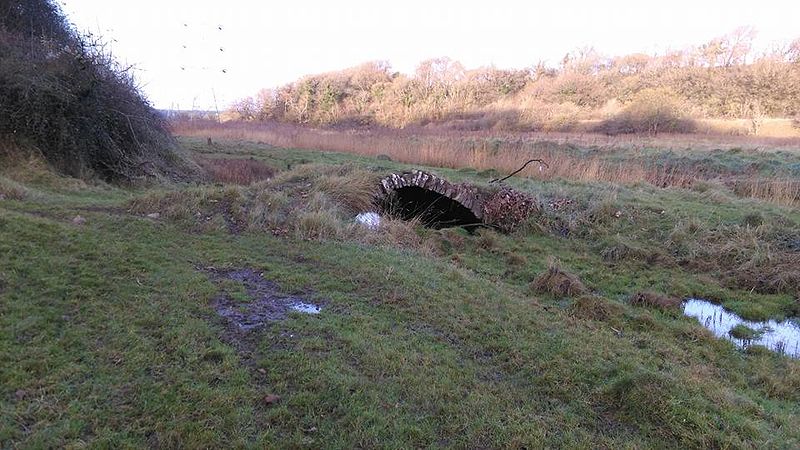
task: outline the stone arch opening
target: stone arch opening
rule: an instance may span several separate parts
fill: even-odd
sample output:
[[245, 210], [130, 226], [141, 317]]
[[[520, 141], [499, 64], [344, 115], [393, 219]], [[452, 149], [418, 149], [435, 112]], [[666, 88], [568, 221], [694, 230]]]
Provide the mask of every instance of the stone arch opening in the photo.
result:
[[454, 184], [427, 172], [415, 170], [399, 174], [393, 174], [381, 180], [382, 192], [381, 204], [386, 213], [407, 220], [418, 218], [425, 226], [438, 229], [459, 226], [469, 228], [480, 226], [483, 221], [483, 196], [475, 187], [463, 184]]
[[409, 186], [394, 190], [392, 194], [388, 196], [383, 208], [390, 214], [405, 220], [419, 219], [424, 226], [437, 229], [452, 227], [465, 227], [469, 228], [479, 226], [482, 222], [470, 209], [453, 199], [435, 191], [415, 186]]

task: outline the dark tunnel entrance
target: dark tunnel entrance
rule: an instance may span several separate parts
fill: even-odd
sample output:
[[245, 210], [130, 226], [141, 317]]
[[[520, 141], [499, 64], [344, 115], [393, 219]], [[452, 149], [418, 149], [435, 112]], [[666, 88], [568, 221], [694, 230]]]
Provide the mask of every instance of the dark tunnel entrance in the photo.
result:
[[470, 229], [480, 226], [481, 222], [471, 210], [454, 200], [437, 192], [419, 187], [409, 186], [396, 189], [384, 202], [384, 209], [388, 214], [406, 220], [418, 218], [424, 226], [436, 229], [461, 226]]

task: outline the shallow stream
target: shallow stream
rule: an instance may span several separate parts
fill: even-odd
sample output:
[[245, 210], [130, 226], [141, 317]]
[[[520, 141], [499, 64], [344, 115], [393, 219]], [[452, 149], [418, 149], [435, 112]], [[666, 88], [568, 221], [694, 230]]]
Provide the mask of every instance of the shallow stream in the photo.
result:
[[[748, 321], [743, 319], [734, 313], [726, 310], [720, 305], [701, 299], [688, 299], [683, 305], [684, 314], [698, 319], [700, 323], [712, 332], [717, 337], [728, 339], [740, 348], [746, 348], [753, 345], [760, 345], [778, 353], [784, 354], [793, 358], [800, 358], [800, 321], [795, 318], [778, 322], [774, 320], [760, 322]], [[759, 333], [751, 339], [741, 339], [731, 336], [730, 332], [736, 325], [743, 325]]]

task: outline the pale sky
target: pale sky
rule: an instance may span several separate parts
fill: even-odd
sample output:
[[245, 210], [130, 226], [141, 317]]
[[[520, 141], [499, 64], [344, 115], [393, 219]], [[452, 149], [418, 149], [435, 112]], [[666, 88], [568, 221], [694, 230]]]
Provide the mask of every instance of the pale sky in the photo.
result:
[[290, 0], [226, 0], [210, 2], [199, 0], [64, 0], [61, 6], [79, 30], [101, 34], [119, 60], [136, 66], [136, 77], [151, 102], [158, 108], [215, 109], [215, 98], [220, 111], [239, 98], [255, 94], [259, 89], [279, 86], [305, 75], [342, 69], [373, 60], [388, 60], [396, 71], [410, 74], [421, 60], [446, 55], [469, 68], [491, 65], [501, 68], [526, 68], [543, 59], [555, 65], [567, 52], [590, 45], [605, 55], [620, 55], [637, 52], [653, 53], [700, 44], [742, 26], [753, 26], [758, 32], [756, 45], [763, 48], [777, 42], [784, 43], [800, 37], [800, 0], [685, 0], [651, 1], [636, 0], [590, 1], [558, 0], [549, 2], [398, 0], [387, 2], [376, 0], [312, 1]]

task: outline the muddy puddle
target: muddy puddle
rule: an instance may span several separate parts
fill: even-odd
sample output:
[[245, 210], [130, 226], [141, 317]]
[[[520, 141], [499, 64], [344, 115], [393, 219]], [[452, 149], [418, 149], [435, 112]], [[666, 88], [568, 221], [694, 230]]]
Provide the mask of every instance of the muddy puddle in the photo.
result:
[[[794, 358], [800, 358], [800, 321], [796, 318], [778, 322], [773, 320], [761, 322], [749, 321], [743, 319], [734, 313], [726, 310], [720, 305], [699, 299], [688, 299], [683, 306], [683, 312], [687, 316], [696, 318], [705, 327], [718, 337], [728, 339], [740, 348], [745, 348], [755, 345], [759, 345], [767, 348], [772, 351]], [[732, 336], [731, 331], [738, 325], [743, 325], [755, 332], [751, 338], [739, 338]]]
[[262, 273], [251, 269], [222, 270], [206, 269], [212, 280], [221, 285], [226, 280], [242, 283], [246, 296], [245, 300], [233, 298], [229, 292], [222, 292], [213, 302], [213, 307], [219, 315], [226, 319], [239, 330], [245, 331], [261, 327], [271, 322], [285, 319], [290, 313], [318, 314], [322, 311], [322, 307], [306, 298], [282, 293], [278, 285], [271, 281], [264, 278]]

